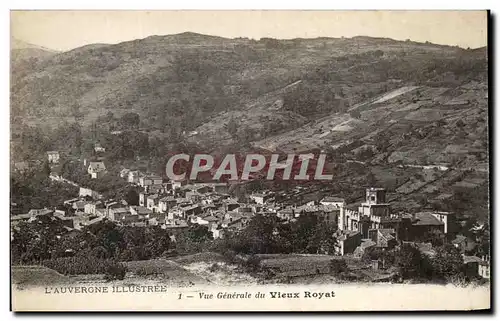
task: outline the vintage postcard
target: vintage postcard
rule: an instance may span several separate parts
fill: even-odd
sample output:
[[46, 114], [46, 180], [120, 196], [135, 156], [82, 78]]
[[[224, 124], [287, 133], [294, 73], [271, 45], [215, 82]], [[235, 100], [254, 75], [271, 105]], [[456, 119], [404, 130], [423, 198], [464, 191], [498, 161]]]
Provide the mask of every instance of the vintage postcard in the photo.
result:
[[10, 138], [10, 188], [11, 310], [19, 311], [347, 311], [490, 310], [490, 188], [488, 86], [488, 11], [11, 11]]

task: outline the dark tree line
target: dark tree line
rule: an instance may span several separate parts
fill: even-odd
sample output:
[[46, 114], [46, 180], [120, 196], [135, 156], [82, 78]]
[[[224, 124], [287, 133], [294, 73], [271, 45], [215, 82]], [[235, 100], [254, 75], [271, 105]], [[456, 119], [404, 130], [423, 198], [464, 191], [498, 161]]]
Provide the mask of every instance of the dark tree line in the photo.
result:
[[137, 227], [121, 226], [107, 220], [85, 227], [78, 233], [67, 233], [63, 223], [59, 219], [47, 216], [39, 216], [33, 223], [21, 222], [13, 232], [11, 246], [12, 260], [13, 264], [40, 264], [54, 269], [65, 274], [84, 274], [107, 273], [108, 269], [120, 269], [118, 262], [153, 259], [164, 256], [173, 250], [182, 254], [199, 252], [202, 244], [209, 244], [212, 238], [211, 234], [205, 226], [193, 225], [178, 234], [173, 238], [171, 234], [158, 226]]
[[287, 253], [300, 253], [321, 254], [328, 253], [333, 254], [336, 240], [333, 234], [336, 230], [336, 226], [327, 224], [315, 215], [304, 215], [299, 217], [296, 221], [289, 223], [285, 222], [274, 216], [257, 215], [251, 219], [246, 227], [242, 231], [228, 236], [218, 246], [218, 251], [233, 251], [237, 253], [252, 254]]

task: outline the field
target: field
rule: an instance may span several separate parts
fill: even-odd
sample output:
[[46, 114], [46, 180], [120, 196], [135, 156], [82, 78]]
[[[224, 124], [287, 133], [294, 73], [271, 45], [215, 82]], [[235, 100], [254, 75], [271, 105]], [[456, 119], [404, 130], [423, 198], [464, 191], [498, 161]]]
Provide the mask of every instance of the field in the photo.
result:
[[45, 267], [39, 266], [12, 266], [11, 273], [12, 283], [18, 285], [19, 287], [32, 286], [37, 286], [49, 284], [62, 284], [70, 282], [70, 278], [59, 273], [51, 269]]
[[[113, 281], [113, 284], [123, 284], [127, 285], [136, 284], [159, 284], [177, 287], [188, 287], [210, 283], [210, 281], [190, 272], [175, 262], [163, 259], [156, 260], [134, 261], [124, 263], [127, 267], [128, 271], [124, 280]], [[12, 283], [17, 285], [20, 288], [35, 286], [42, 286], [58, 284], [84, 284], [88, 285], [95, 284], [102, 284], [106, 283], [104, 276], [100, 274], [65, 276], [51, 269], [40, 266], [12, 266]]]
[[140, 281], [144, 279], [151, 280], [160, 281], [164, 284], [167, 284], [171, 286], [191, 286], [210, 283], [210, 281], [190, 272], [182, 266], [172, 261], [163, 259], [157, 259], [153, 260], [124, 262], [128, 269], [127, 276], [126, 278], [130, 281]]
[[[127, 273], [124, 280], [113, 281], [113, 284], [133, 285], [138, 284], [160, 284], [175, 287], [189, 287], [210, 284], [227, 285], [257, 283], [257, 280], [240, 270], [237, 265], [226, 264], [221, 255], [215, 253], [207, 252], [173, 258], [172, 260], [162, 259], [123, 262], [127, 268]], [[89, 285], [106, 283], [104, 275], [99, 274], [66, 276], [46, 267], [38, 266], [12, 266], [12, 283], [21, 288], [61, 284], [84, 284]]]

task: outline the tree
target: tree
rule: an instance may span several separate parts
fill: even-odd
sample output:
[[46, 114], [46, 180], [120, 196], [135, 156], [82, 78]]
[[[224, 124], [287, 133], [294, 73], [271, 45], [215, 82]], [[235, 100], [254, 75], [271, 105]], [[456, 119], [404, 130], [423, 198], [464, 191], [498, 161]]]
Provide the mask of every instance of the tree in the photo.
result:
[[139, 114], [131, 112], [125, 114], [121, 117], [120, 122], [124, 128], [136, 128], [139, 126], [140, 122], [140, 118]]
[[76, 103], [75, 103], [71, 105], [71, 112], [72, 116], [76, 119], [80, 119], [82, 116], [80, 109], [80, 105]]
[[187, 237], [191, 240], [195, 242], [201, 243], [205, 241], [210, 240], [213, 238], [211, 233], [206, 226], [198, 225], [200, 224], [195, 224], [188, 229], [187, 233]]
[[395, 255], [395, 265], [399, 268], [401, 275], [404, 279], [411, 279], [430, 276], [430, 271], [428, 262], [427, 257], [421, 254], [419, 250], [415, 247], [409, 244], [403, 244], [400, 248]]
[[124, 196], [124, 198], [128, 205], [139, 205], [139, 195], [135, 189], [133, 188], [128, 188]]
[[356, 153], [356, 159], [363, 161], [368, 160], [374, 156], [376, 154], [370, 146], [368, 146], [364, 148], [360, 148]]
[[391, 266], [394, 265], [395, 261], [395, 251], [391, 250], [392, 251], [388, 251], [382, 248], [375, 247], [371, 247], [371, 248], [366, 249], [362, 257], [363, 260], [369, 262], [377, 260], [378, 261], [382, 262], [383, 267], [386, 268]]
[[50, 259], [55, 252], [56, 245], [59, 244], [58, 236], [65, 232], [63, 224], [60, 220], [52, 220], [52, 218], [48, 216], [38, 216], [33, 223], [27, 223], [23, 222], [18, 225], [18, 229], [14, 230], [11, 248], [13, 254], [13, 258], [17, 259], [21, 262], [26, 263], [31, 263], [46, 259]]
[[313, 233], [307, 246], [307, 252], [314, 254], [331, 254], [335, 253], [335, 248], [337, 241], [336, 237], [333, 236], [336, 230], [336, 226], [325, 224], [318, 220], [315, 228]]
[[236, 252], [251, 254], [266, 253], [276, 253], [278, 244], [276, 243], [277, 238], [275, 232], [277, 228], [277, 219], [273, 217], [261, 215], [255, 215], [250, 221], [245, 229], [234, 239], [233, 248]]
[[246, 125], [239, 131], [239, 132], [237, 136], [238, 138], [238, 142], [243, 146], [248, 146], [249, 143], [253, 140], [256, 133], [256, 130]]
[[225, 126], [224, 126], [227, 131], [231, 136], [231, 137], [235, 138], [238, 130], [238, 124], [234, 118], [231, 118]]
[[366, 182], [368, 186], [375, 186], [377, 184], [377, 180], [375, 175], [370, 171], [365, 177]]
[[106, 270], [105, 277], [106, 281], [119, 280], [123, 280], [125, 276], [127, 271], [127, 267], [124, 265], [120, 263], [116, 263], [114, 264], [110, 264]]
[[51, 171], [50, 165], [48, 161], [49, 160], [45, 160], [43, 163], [43, 174], [46, 178], [47, 177], [50, 175]]
[[490, 234], [490, 229], [489, 224], [490, 223], [486, 222], [478, 234], [478, 241], [479, 245], [477, 254], [481, 256], [484, 255], [490, 255], [490, 243], [491, 239]]
[[430, 242], [434, 248], [435, 247], [442, 246], [444, 243], [445, 236], [444, 233], [439, 230], [434, 230], [436, 229], [429, 231], [425, 236], [425, 242]]
[[438, 248], [435, 255], [431, 261], [433, 274], [434, 278], [448, 280], [455, 277], [462, 275], [463, 260], [459, 250], [452, 245], [448, 244]]
[[465, 124], [462, 119], [459, 119], [455, 124], [458, 128], [462, 128], [465, 127]]
[[113, 112], [109, 111], [108, 111], [104, 117], [103, 120], [105, 122], [109, 122], [113, 120], [114, 119], [114, 115]]
[[360, 114], [359, 110], [355, 109], [356, 110], [352, 110], [350, 113], [350, 115], [352, 118], [359, 119], [361, 118], [361, 112]]

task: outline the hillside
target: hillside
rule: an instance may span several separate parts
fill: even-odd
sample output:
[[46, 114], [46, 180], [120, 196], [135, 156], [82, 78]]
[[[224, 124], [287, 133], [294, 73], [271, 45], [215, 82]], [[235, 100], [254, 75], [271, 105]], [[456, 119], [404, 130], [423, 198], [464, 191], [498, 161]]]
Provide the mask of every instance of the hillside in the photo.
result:
[[391, 56], [402, 52], [447, 54], [457, 52], [457, 48], [363, 37], [348, 39], [336, 39], [330, 38], [285, 40], [265, 39], [258, 41], [246, 39], [228, 39], [191, 33], [184, 33], [179, 35], [157, 36], [111, 45], [100, 44], [86, 46], [52, 56], [30, 65], [13, 65], [12, 80], [12, 102], [11, 107], [13, 116], [30, 116], [36, 119], [43, 117], [49, 119], [71, 118], [81, 115], [87, 123], [110, 111], [119, 115], [128, 111], [140, 112], [147, 126], [162, 130], [172, 124], [181, 124], [185, 130], [191, 130], [205, 122], [208, 116], [224, 111], [239, 109], [246, 105], [250, 100], [299, 80], [306, 73], [337, 62], [336, 57], [344, 57], [371, 51], [382, 50]]
[[[486, 48], [467, 50], [456, 47], [370, 37], [275, 40], [264, 37], [258, 41], [245, 38], [229, 39], [192, 33], [183, 33], [178, 35], [156, 36], [115, 44], [92, 44], [61, 53], [48, 54], [39, 59], [23, 60], [12, 64], [11, 101], [13, 159], [23, 160], [51, 149], [70, 150], [77, 158], [97, 140], [109, 148], [106, 156], [116, 164], [146, 159], [150, 170], [162, 169], [165, 155], [178, 147], [179, 142], [187, 149], [219, 152], [236, 148], [243, 153], [252, 149], [293, 153], [323, 150], [340, 166], [336, 191], [344, 184], [355, 189], [376, 183], [388, 186], [405, 202], [405, 195], [423, 195], [426, 199], [450, 197], [459, 188], [480, 190], [487, 199], [488, 169], [488, 61]], [[44, 50], [39, 48], [13, 46], [13, 50]], [[425, 172], [440, 166], [447, 170], [429, 174]], [[126, 128], [120, 137], [109, 133]]]
[[20, 40], [15, 38], [11, 38], [11, 63], [13, 64], [13, 68], [19, 68], [18, 64], [27, 63], [32, 63], [35, 61], [42, 60], [51, 56], [59, 52], [54, 50], [40, 46], [34, 45]]

